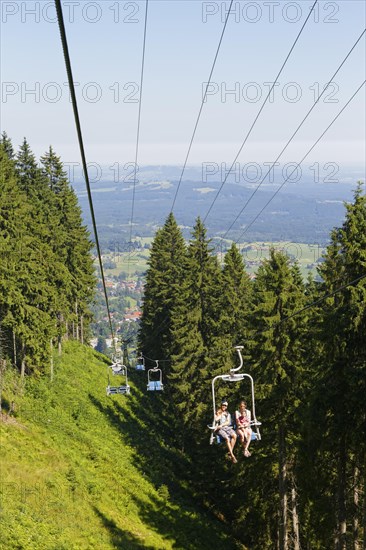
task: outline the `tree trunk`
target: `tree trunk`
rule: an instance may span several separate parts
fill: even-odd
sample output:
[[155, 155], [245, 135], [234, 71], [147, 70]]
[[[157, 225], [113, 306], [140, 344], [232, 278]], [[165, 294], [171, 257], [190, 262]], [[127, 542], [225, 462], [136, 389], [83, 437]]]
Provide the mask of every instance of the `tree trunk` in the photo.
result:
[[58, 355], [61, 356], [62, 352], [62, 333], [63, 319], [64, 321], [63, 314], [61, 313], [59, 313], [58, 318], [59, 319], [58, 324], [58, 334], [57, 341], [58, 351]]
[[6, 368], [6, 360], [4, 359], [0, 359], [0, 414], [2, 410], [2, 400], [3, 382], [4, 375]]
[[23, 380], [25, 375], [25, 366], [26, 368], [25, 361], [25, 353], [26, 347], [24, 343], [22, 343], [22, 349], [21, 366], [21, 370], [20, 374], [21, 380]]
[[83, 315], [81, 315], [80, 318], [80, 340], [83, 345], [84, 343], [84, 330]]
[[288, 539], [287, 516], [288, 509], [287, 498], [287, 467], [286, 450], [285, 427], [280, 423], [279, 430], [279, 487], [280, 507], [279, 514], [280, 512], [279, 521], [279, 550], [288, 550]]
[[355, 465], [354, 470], [354, 476], [353, 499], [353, 503], [354, 507], [353, 514], [353, 550], [359, 550], [359, 493], [360, 473], [359, 469], [357, 465]]
[[54, 373], [54, 368], [53, 351], [53, 342], [51, 337], [50, 344], [50, 379], [51, 383], [53, 381]]
[[363, 547], [362, 545], [363, 550], [366, 550], [366, 480], [365, 476], [366, 470], [366, 455], [364, 451], [363, 456], [362, 464], [365, 466], [362, 469], [363, 473], [362, 480], [363, 498], [362, 511], [362, 521], [363, 541]]
[[76, 300], [75, 305], [75, 313], [76, 317], [75, 328], [75, 337], [78, 342], [79, 340], [79, 328], [78, 311], [78, 303]]
[[344, 431], [340, 433], [339, 440], [338, 474], [338, 505], [337, 530], [338, 534], [336, 546], [336, 550], [346, 550], [346, 532], [347, 528], [346, 515], [346, 465], [346, 448], [345, 433]]
[[297, 497], [295, 485], [292, 473], [291, 500], [292, 521], [293, 533], [293, 550], [300, 550], [300, 544], [299, 523], [299, 519], [297, 509], [297, 504], [296, 497]]
[[16, 341], [16, 336], [14, 330], [12, 331], [13, 343], [13, 362], [15, 369], [17, 366], [17, 358]]

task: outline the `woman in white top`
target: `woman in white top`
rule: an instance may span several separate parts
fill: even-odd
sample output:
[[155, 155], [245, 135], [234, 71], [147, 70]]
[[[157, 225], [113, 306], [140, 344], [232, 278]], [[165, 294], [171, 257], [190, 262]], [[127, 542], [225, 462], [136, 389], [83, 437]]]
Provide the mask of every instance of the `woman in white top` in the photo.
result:
[[252, 456], [248, 449], [251, 441], [252, 430], [250, 426], [251, 418], [251, 412], [247, 409], [247, 405], [245, 401], [241, 401], [239, 406], [239, 410], [235, 411], [236, 428], [237, 434], [241, 443], [243, 447], [243, 453], [246, 458]]

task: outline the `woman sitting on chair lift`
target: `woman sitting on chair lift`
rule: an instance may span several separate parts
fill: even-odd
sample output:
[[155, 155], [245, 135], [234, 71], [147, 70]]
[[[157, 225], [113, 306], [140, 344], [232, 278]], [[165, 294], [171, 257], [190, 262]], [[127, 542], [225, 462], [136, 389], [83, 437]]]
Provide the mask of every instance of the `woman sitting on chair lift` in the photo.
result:
[[237, 463], [237, 460], [233, 453], [233, 450], [236, 442], [237, 436], [232, 426], [231, 416], [228, 410], [228, 405], [227, 401], [222, 401], [221, 406], [218, 410], [215, 416], [215, 421], [217, 424], [215, 431], [221, 438], [225, 440], [229, 452], [230, 458], [233, 463]]
[[252, 430], [250, 426], [251, 416], [251, 412], [247, 409], [247, 405], [245, 401], [241, 401], [239, 406], [239, 410], [235, 411], [235, 416], [237, 431], [237, 435], [238, 435], [243, 448], [243, 453], [246, 458], [252, 456], [248, 449], [251, 441]]

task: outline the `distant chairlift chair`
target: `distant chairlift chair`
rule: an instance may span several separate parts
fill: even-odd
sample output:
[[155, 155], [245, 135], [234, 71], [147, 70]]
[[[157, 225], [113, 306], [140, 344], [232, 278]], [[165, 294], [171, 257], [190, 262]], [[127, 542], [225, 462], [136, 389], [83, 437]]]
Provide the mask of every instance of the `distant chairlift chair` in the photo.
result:
[[[121, 363], [117, 357], [117, 361], [110, 365], [108, 369], [108, 385], [106, 389], [107, 395], [112, 395], [121, 394], [126, 395], [130, 394], [130, 387], [128, 384], [127, 367]], [[113, 376], [125, 376], [125, 384], [121, 384], [117, 386], [111, 386], [110, 382], [110, 378], [109, 374], [111, 369]]]
[[156, 360], [156, 365], [153, 369], [149, 369], [148, 372], [148, 377], [147, 390], [150, 391], [162, 391], [163, 389], [162, 376], [162, 371], [159, 367], [158, 360]]
[[143, 356], [142, 355], [137, 359], [136, 370], [137, 371], [145, 371], [145, 361]]

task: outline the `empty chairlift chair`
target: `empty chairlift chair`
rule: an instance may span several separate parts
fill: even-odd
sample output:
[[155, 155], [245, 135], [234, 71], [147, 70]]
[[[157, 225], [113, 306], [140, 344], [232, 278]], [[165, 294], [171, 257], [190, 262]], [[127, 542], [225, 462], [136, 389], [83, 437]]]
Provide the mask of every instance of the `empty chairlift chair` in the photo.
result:
[[138, 357], [136, 367], [136, 371], [145, 371], [145, 361], [143, 356], [141, 355], [142, 356]]
[[148, 372], [148, 377], [147, 390], [150, 391], [163, 391], [162, 373], [161, 369], [159, 367], [158, 360], [156, 360], [156, 365], [153, 369], [149, 369]]
[[[130, 387], [128, 383], [127, 367], [120, 362], [117, 357], [117, 361], [108, 367], [108, 385], [106, 389], [107, 396], [119, 394], [126, 395], [130, 394]], [[120, 376], [125, 378], [121, 384], [117, 385], [111, 385], [110, 380], [110, 372], [112, 371], [113, 376]]]
[[130, 387], [127, 383], [126, 385], [116, 386], [112, 386], [108, 385], [106, 389], [107, 395], [115, 395], [119, 394], [126, 395], [130, 394]]
[[115, 363], [110, 366], [113, 375], [116, 376], [125, 376], [127, 371], [127, 367], [125, 365], [117, 363]]

